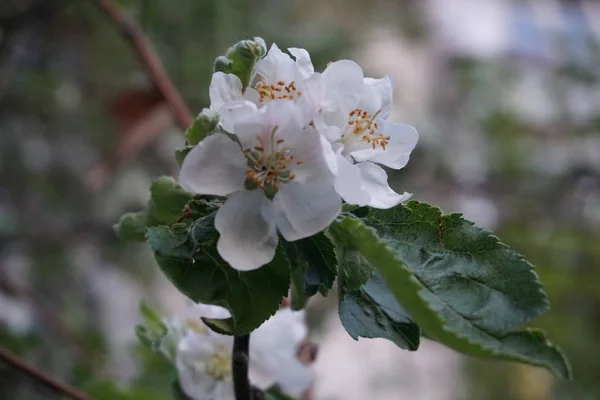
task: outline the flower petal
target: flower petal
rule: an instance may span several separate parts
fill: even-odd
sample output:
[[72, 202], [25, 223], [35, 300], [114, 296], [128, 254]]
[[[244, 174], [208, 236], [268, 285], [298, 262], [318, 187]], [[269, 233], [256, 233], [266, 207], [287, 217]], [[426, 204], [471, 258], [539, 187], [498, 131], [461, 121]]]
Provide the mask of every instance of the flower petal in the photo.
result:
[[307, 50], [299, 48], [288, 48], [288, 50], [294, 57], [299, 70], [303, 75], [304, 78], [308, 77], [314, 73], [314, 67], [311, 60], [310, 56]]
[[327, 186], [319, 182], [309, 181], [303, 184], [293, 181], [282, 186], [273, 201], [276, 213], [277, 227], [284, 238], [289, 242], [311, 236], [325, 229], [341, 211], [341, 199], [332, 186]]
[[192, 308], [192, 312], [189, 318], [193, 318], [200, 319], [198, 318], [221, 319], [226, 319], [231, 317], [231, 313], [226, 308], [219, 306], [204, 304], [195, 304]]
[[408, 162], [410, 154], [416, 146], [419, 136], [415, 128], [409, 125], [396, 123], [381, 119], [377, 121], [384, 136], [389, 136], [390, 140], [385, 150], [379, 147], [373, 150], [372, 148], [354, 151], [350, 153], [357, 162], [365, 161], [369, 161], [382, 164], [394, 169], [402, 169]]
[[221, 134], [214, 134], [204, 139], [186, 156], [179, 175], [179, 182], [186, 189], [198, 194], [221, 195], [226, 195], [244, 188], [246, 161], [238, 144], [225, 135]]
[[221, 114], [220, 123], [224, 130], [230, 133], [235, 133], [235, 125], [250, 119], [257, 113], [258, 109], [256, 104], [246, 99], [242, 99], [223, 104], [218, 111]]
[[375, 164], [368, 162], [355, 164], [360, 173], [361, 185], [363, 190], [370, 195], [370, 199], [368, 205], [375, 208], [384, 209], [390, 208], [409, 199], [413, 195], [405, 192], [405, 193], [401, 195], [395, 192], [389, 187], [387, 174], [382, 168]]
[[336, 155], [338, 172], [335, 183], [335, 190], [344, 200], [347, 204], [355, 204], [360, 206], [364, 206], [368, 204], [370, 199], [369, 193], [365, 191], [361, 184], [361, 177], [359, 168], [343, 156], [340, 149]]
[[297, 69], [295, 61], [287, 54], [283, 53], [274, 42], [265, 57], [257, 62], [256, 69], [257, 73], [263, 77], [268, 83], [273, 83], [278, 81], [282, 81], [289, 83], [293, 81], [295, 77], [295, 73]]
[[390, 75], [386, 75], [385, 77], [380, 79], [366, 78], [364, 80], [364, 88], [365, 92], [360, 102], [364, 102], [364, 110], [372, 114], [380, 110], [380, 118], [386, 119], [390, 114], [393, 95], [393, 82]]
[[222, 258], [230, 264], [232, 268], [242, 271], [254, 270], [271, 261], [274, 256], [278, 241], [275, 225], [275, 217], [272, 202], [267, 199], [261, 190], [242, 191], [232, 194], [222, 207], [218, 211], [215, 220], [215, 227], [220, 234], [217, 244], [217, 249]]
[[243, 99], [242, 92], [242, 84], [239, 78], [233, 74], [228, 74], [221, 72], [215, 72], [212, 77], [209, 89], [209, 95], [212, 109], [218, 112], [223, 105], [230, 102]]

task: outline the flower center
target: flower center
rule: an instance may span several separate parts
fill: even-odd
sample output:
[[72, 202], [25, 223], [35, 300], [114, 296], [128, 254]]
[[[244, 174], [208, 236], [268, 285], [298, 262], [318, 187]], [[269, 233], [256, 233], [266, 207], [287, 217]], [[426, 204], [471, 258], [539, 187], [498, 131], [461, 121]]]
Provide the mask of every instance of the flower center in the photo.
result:
[[232, 381], [232, 373], [231, 360], [232, 356], [231, 352], [224, 345], [219, 345], [216, 350], [211, 357], [206, 366], [206, 370], [207, 374], [217, 380], [226, 381]]
[[371, 145], [373, 149], [380, 147], [385, 150], [390, 140], [390, 136], [385, 136], [379, 131], [379, 127], [375, 120], [381, 112], [381, 109], [372, 115], [365, 111], [357, 108], [349, 113], [348, 127], [340, 142], [345, 143], [350, 140], [354, 142], [365, 142]]
[[245, 185], [248, 190], [252, 190], [258, 187], [265, 191], [265, 195], [271, 199], [277, 192], [281, 184], [291, 182], [296, 176], [290, 172], [290, 164], [300, 165], [304, 162], [295, 159], [290, 147], [285, 146], [283, 139], [275, 139], [275, 134], [278, 128], [277, 125], [270, 134], [270, 143], [265, 143], [262, 137], [257, 136], [257, 140], [258, 144], [252, 148], [245, 148], [244, 152], [247, 159], [247, 168], [246, 173], [247, 177]]
[[292, 100], [302, 95], [302, 92], [298, 91], [295, 85], [294, 81], [287, 83], [283, 81], [279, 81], [275, 84], [267, 84], [262, 78], [261, 81], [257, 83], [255, 88], [258, 92], [260, 97], [259, 101], [263, 104], [272, 100], [278, 100], [285, 99]]

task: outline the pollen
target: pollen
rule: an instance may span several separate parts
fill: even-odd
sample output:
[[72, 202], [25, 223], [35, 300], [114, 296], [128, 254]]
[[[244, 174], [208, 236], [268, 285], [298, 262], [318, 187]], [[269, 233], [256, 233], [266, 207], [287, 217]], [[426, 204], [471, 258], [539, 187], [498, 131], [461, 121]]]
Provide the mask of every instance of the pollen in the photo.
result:
[[273, 84], [269, 84], [263, 79], [256, 84], [256, 89], [259, 94], [259, 102], [264, 103], [274, 100], [279, 100], [284, 99], [289, 100], [293, 100], [298, 97], [302, 96], [302, 92], [298, 91], [294, 81], [287, 83], [283, 81], [278, 81]]
[[378, 123], [374, 122], [382, 110], [379, 110], [372, 115], [366, 111], [357, 108], [349, 113], [348, 130], [344, 136], [343, 141], [349, 140], [352, 137], [357, 137], [358, 141], [366, 142], [368, 144], [374, 149], [381, 147], [384, 151], [389, 144], [390, 138], [389, 136], [384, 136], [379, 130]]
[[216, 351], [215, 351], [206, 365], [206, 373], [215, 379], [228, 382], [232, 380], [232, 376], [231, 353], [225, 346], [217, 346]]

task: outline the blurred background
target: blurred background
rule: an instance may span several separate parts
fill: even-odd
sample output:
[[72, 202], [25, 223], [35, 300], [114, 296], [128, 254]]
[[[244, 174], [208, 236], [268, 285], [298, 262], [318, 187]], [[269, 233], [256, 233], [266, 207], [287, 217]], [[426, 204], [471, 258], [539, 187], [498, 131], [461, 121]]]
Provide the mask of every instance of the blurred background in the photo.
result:
[[[600, 2], [589, 0], [328, 0], [121, 0], [117, 3], [143, 28], [193, 114], [208, 105], [208, 89], [213, 59], [238, 39], [261, 35], [268, 43], [308, 49], [320, 71], [328, 62], [347, 57], [360, 63], [371, 77], [391, 74], [395, 82], [395, 108], [391, 119], [416, 126], [421, 139], [407, 168], [390, 174], [393, 188], [414, 193], [414, 198], [438, 205], [447, 213], [459, 211], [482, 227], [488, 228], [535, 264], [552, 304], [552, 310], [534, 323], [567, 352], [574, 368], [576, 383], [558, 382], [543, 370], [510, 363], [484, 361], [463, 357], [435, 343], [425, 342], [417, 353], [407, 353], [382, 340], [352, 340], [338, 323], [335, 293], [310, 303], [311, 338], [321, 347], [315, 370], [314, 400], [475, 400], [600, 399], [600, 45]], [[134, 332], [141, 297], [167, 315], [183, 311], [186, 302], [161, 274], [146, 246], [121, 242], [110, 228], [123, 212], [144, 208], [151, 180], [160, 175], [178, 173], [172, 151], [183, 143], [182, 133], [124, 36], [90, 0], [0, 0], [0, 343], [54, 376], [85, 389], [99, 399], [168, 400], [173, 372], [161, 360], [138, 345]], [[59, 399], [55, 395], [23, 375], [0, 364], [0, 399]]]

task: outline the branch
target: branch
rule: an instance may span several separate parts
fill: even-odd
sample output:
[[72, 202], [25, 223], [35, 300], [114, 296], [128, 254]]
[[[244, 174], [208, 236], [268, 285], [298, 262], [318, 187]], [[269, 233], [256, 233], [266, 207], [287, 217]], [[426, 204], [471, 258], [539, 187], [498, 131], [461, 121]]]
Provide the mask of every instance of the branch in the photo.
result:
[[250, 335], [243, 335], [234, 337], [233, 351], [232, 356], [232, 368], [234, 391], [236, 400], [252, 400], [252, 391], [248, 375], [249, 355], [249, 351]]
[[47, 375], [39, 369], [27, 363], [0, 346], [0, 360], [28, 375], [57, 393], [74, 400], [92, 400], [90, 397], [63, 383], [58, 381]]
[[105, 13], [110, 20], [116, 25], [124, 36], [131, 44], [136, 51], [141, 62], [146, 69], [156, 87], [169, 106], [174, 115], [176, 121], [180, 128], [185, 131], [193, 122], [193, 116], [185, 104], [178, 91], [168, 76], [160, 61], [141, 28], [132, 20], [111, 0], [93, 0], [100, 10]]

